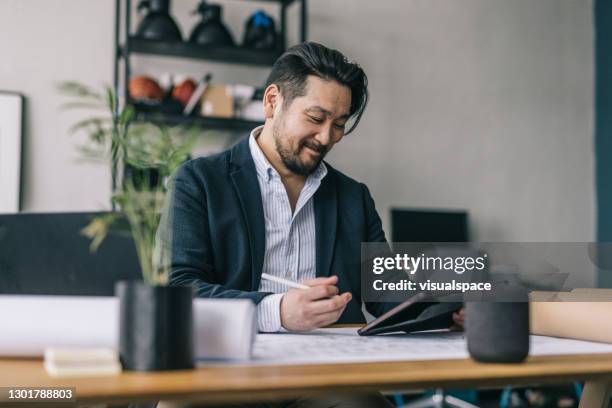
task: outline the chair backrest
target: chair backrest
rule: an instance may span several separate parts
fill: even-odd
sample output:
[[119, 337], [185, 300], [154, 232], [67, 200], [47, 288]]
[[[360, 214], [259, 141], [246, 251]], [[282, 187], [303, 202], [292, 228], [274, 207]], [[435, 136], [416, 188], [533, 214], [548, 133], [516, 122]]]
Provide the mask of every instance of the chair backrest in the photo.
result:
[[468, 219], [468, 214], [464, 211], [441, 211], [437, 210], [405, 209], [391, 208], [392, 242], [469, 242]]
[[89, 251], [90, 240], [80, 232], [97, 213], [84, 213], [25, 213], [0, 215], [0, 294], [26, 294], [108, 296], [113, 295], [115, 282], [124, 279], [141, 279], [139, 264], [133, 240], [129, 235], [111, 232], [95, 254]]

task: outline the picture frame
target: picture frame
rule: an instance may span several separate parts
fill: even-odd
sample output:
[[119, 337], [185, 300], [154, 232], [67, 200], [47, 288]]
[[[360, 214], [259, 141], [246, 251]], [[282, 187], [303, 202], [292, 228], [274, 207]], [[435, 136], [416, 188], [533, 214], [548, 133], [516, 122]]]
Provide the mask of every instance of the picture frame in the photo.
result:
[[20, 211], [21, 203], [21, 178], [22, 144], [24, 124], [24, 108], [25, 100], [24, 96], [18, 93], [5, 91], [0, 91], [0, 213], [16, 213]]

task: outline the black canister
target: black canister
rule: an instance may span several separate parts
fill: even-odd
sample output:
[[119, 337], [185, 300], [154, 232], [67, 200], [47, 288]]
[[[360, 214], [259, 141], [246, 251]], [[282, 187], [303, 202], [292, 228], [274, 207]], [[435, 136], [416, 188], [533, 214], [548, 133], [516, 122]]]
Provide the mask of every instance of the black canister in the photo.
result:
[[244, 47], [260, 50], [276, 50], [280, 48], [279, 38], [276, 32], [275, 23], [272, 17], [260, 10], [258, 10], [251, 16], [250, 16], [245, 25], [243, 44]]
[[487, 363], [515, 363], [522, 362], [529, 354], [529, 303], [524, 295], [525, 301], [491, 302], [466, 302], [466, 334], [469, 353], [474, 360]]
[[222, 10], [221, 6], [214, 4], [209, 4], [204, 0], [202, 0], [194, 12], [201, 15], [202, 19], [194, 28], [189, 39], [190, 42], [200, 45], [213, 46], [234, 46], [234, 41], [232, 35], [223, 23], [221, 19], [222, 15]]
[[167, 41], [182, 41], [182, 36], [180, 30], [174, 20], [170, 15], [170, 0], [141, 0], [138, 6], [138, 10], [147, 9], [147, 14], [140, 23], [137, 30], [137, 37], [148, 40]]

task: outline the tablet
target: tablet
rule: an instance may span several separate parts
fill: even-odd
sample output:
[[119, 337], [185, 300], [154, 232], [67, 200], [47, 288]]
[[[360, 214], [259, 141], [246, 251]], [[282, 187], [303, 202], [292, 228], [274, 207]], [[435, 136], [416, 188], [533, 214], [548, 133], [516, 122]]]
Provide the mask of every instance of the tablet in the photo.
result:
[[454, 323], [452, 317], [453, 313], [459, 311], [463, 306], [463, 302], [443, 302], [435, 301], [433, 297], [425, 293], [418, 293], [382, 315], [357, 331], [359, 335], [364, 336], [397, 332], [403, 332], [407, 333], [450, 328]]

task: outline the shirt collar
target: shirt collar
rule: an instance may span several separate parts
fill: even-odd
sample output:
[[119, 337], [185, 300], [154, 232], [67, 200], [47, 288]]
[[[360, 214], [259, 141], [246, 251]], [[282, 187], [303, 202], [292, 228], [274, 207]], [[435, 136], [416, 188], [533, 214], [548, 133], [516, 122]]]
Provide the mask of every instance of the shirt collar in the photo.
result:
[[249, 146], [251, 154], [253, 158], [258, 175], [267, 181], [270, 181], [273, 176], [278, 174], [274, 168], [271, 165], [263, 153], [256, 140], [259, 135], [263, 129], [263, 125], [261, 125], [252, 130], [250, 134], [249, 141]]
[[[275, 177], [281, 178], [275, 168], [271, 165], [259, 146], [256, 140], [265, 126], [261, 125], [252, 130], [249, 137], [249, 146], [251, 154], [253, 158], [258, 175], [268, 182]], [[313, 172], [308, 176], [307, 181], [311, 180], [320, 182], [327, 173], [327, 169], [324, 162], [321, 162]]]

